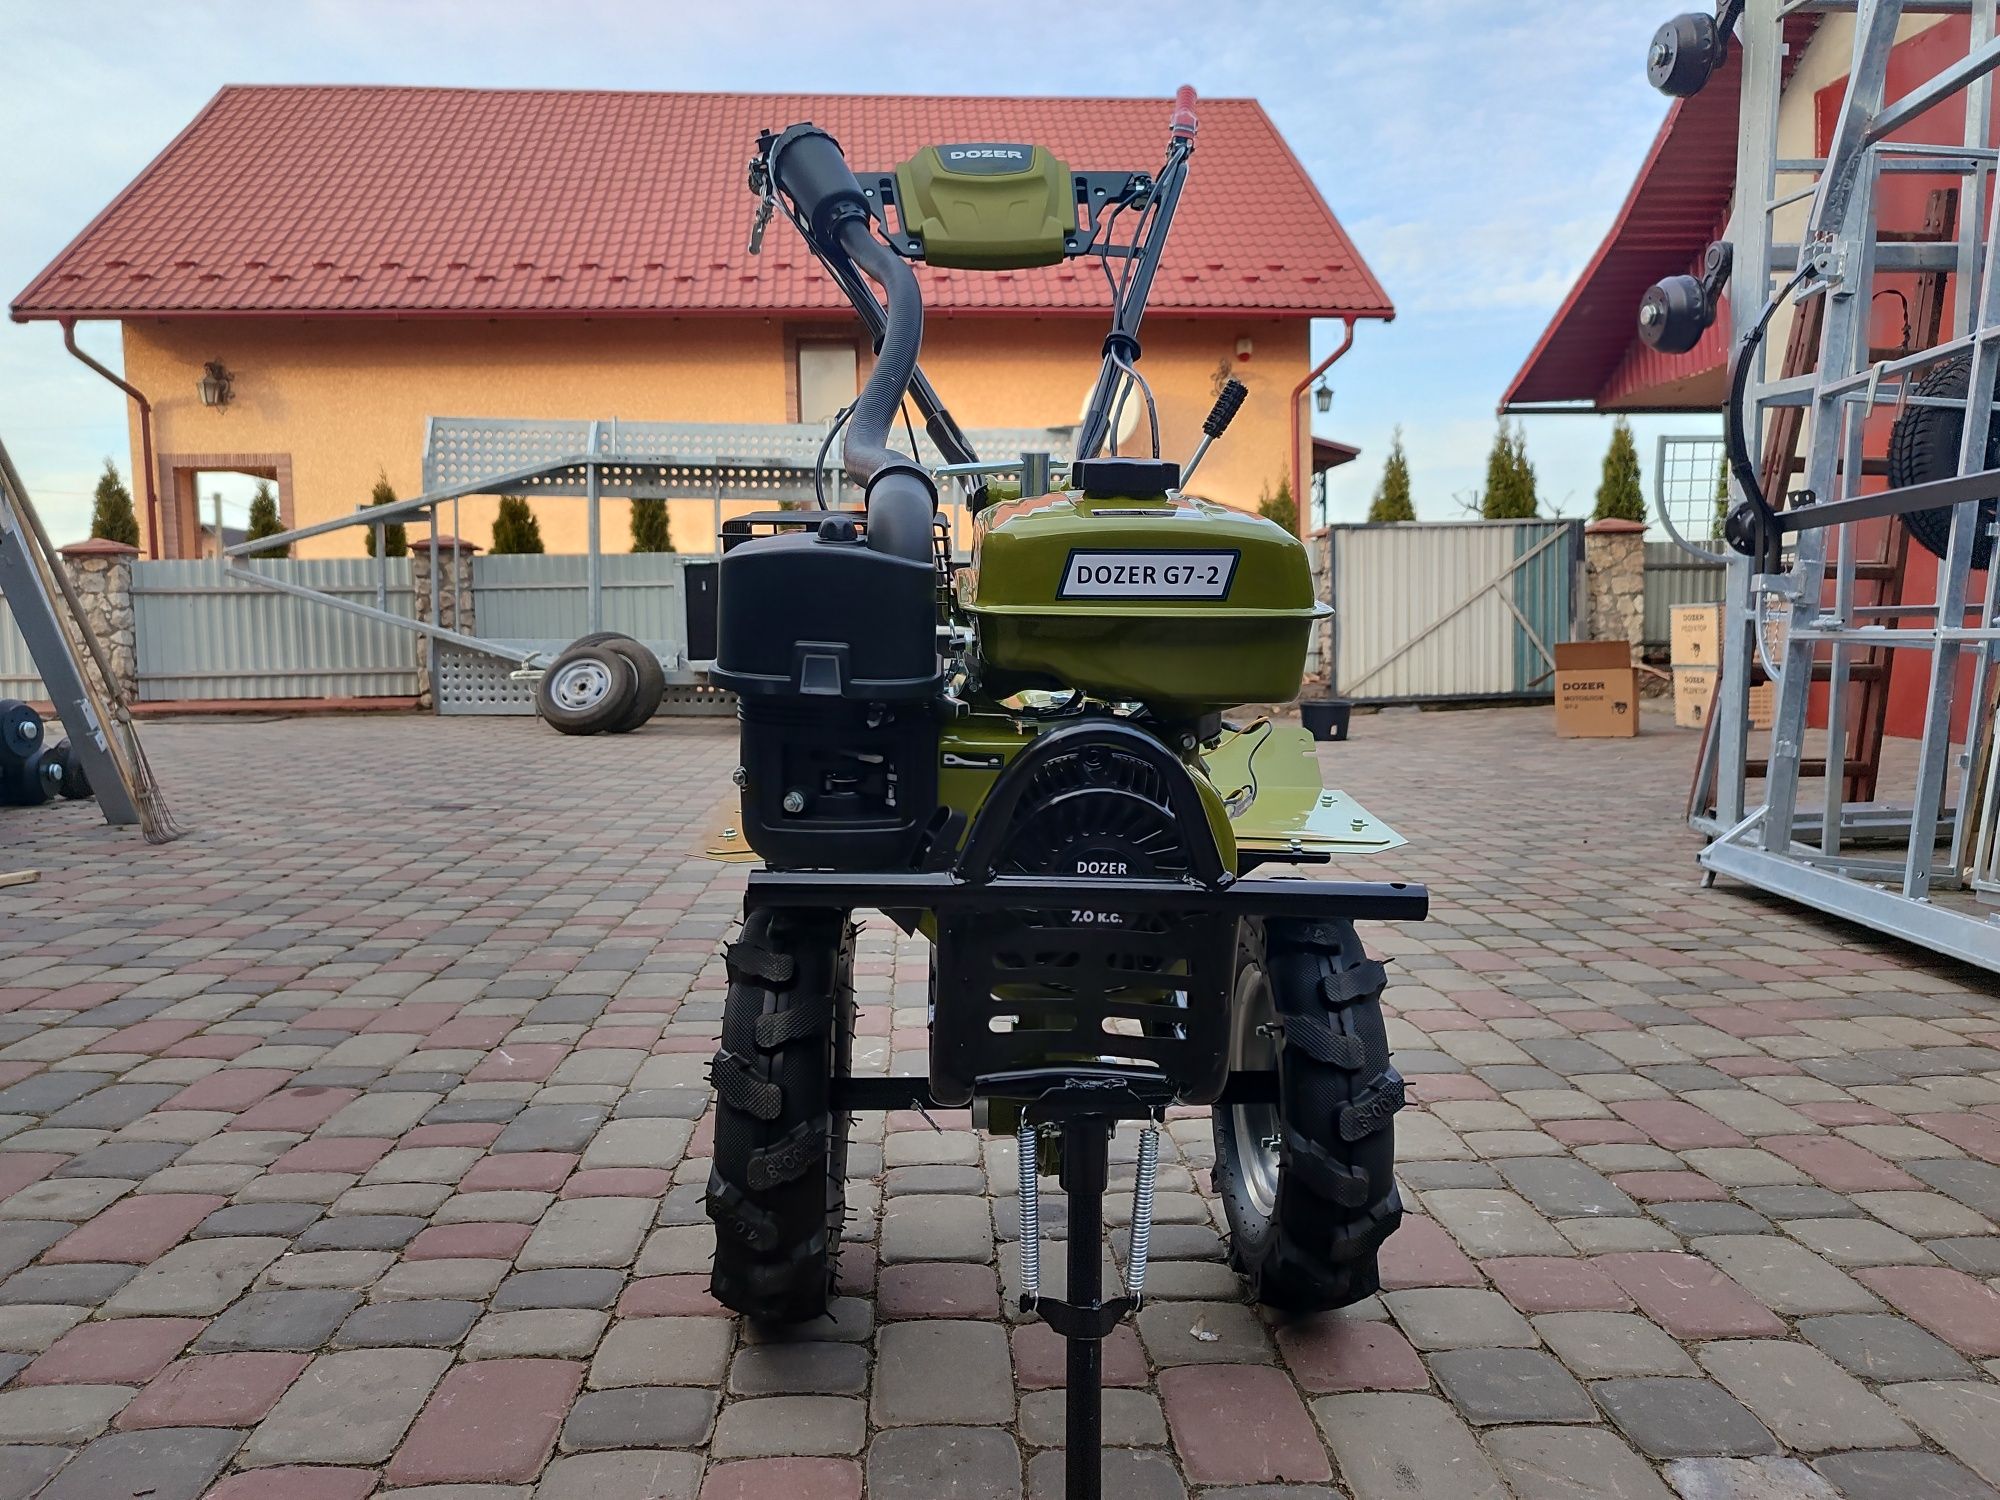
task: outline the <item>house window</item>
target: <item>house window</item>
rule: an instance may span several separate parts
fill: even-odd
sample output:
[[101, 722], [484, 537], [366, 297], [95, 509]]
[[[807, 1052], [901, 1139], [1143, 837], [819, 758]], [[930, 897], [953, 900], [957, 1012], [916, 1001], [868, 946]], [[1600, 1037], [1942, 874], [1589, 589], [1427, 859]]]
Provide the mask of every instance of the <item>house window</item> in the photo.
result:
[[796, 347], [798, 421], [816, 425], [828, 421], [854, 400], [858, 390], [858, 350], [852, 342], [801, 341]]

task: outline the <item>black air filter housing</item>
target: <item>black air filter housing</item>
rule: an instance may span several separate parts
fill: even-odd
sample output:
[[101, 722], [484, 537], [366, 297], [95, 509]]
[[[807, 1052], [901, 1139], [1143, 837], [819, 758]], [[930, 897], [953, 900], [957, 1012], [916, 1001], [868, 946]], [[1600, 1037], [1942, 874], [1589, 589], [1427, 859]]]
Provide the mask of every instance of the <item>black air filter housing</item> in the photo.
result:
[[[718, 637], [711, 681], [746, 698], [777, 695], [808, 699], [891, 702], [933, 697], [942, 683], [936, 645], [937, 575], [934, 565], [871, 551], [860, 538], [855, 516], [831, 511], [815, 527], [740, 540], [728, 548], [719, 566]], [[797, 526], [800, 513], [785, 513], [784, 521]]]

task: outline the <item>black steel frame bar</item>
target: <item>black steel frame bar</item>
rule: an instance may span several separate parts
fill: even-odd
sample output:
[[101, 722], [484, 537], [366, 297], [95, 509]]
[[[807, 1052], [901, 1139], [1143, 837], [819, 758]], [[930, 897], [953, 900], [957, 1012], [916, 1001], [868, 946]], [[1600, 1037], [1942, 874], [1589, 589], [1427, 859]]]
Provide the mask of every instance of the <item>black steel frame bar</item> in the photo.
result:
[[1112, 880], [1074, 877], [1001, 877], [983, 882], [966, 881], [945, 873], [864, 873], [756, 870], [749, 875], [745, 909], [768, 907], [898, 910], [1039, 910], [1067, 906], [1095, 911], [1150, 912], [1182, 910], [1198, 905], [1204, 912], [1282, 918], [1420, 921], [1428, 914], [1429, 894], [1425, 885], [1410, 883], [1240, 879], [1217, 888], [1167, 881]]
[[2000, 497], [2000, 470], [1987, 470], [1835, 501], [1790, 508], [1775, 514], [1780, 532], [1795, 533], [1857, 521], [1931, 510]]
[[[831, 1108], [845, 1111], [934, 1110], [948, 1107], [933, 1099], [927, 1075], [845, 1075], [832, 1078]], [[1213, 1107], [1276, 1103], [1278, 1099], [1278, 1074], [1268, 1071], [1231, 1072], [1221, 1094], [1213, 1102]]]

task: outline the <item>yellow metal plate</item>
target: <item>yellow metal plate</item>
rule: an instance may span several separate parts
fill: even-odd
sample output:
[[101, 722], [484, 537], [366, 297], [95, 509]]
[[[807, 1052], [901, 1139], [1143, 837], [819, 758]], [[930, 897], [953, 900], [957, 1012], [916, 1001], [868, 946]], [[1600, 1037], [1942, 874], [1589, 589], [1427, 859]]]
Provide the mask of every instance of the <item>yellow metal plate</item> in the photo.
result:
[[1357, 855], [1372, 854], [1402, 846], [1408, 841], [1341, 791], [1325, 790], [1312, 738], [1302, 727], [1277, 725], [1264, 718], [1237, 732], [1226, 732], [1221, 743], [1203, 756], [1211, 781], [1225, 801], [1239, 848], [1263, 851], [1291, 851]]

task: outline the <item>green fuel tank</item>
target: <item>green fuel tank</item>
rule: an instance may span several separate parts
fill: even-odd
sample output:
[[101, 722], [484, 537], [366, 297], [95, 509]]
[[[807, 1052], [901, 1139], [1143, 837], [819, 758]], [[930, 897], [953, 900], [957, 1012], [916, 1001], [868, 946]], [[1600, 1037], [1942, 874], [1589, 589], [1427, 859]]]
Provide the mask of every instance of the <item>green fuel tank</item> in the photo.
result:
[[1241, 704], [1290, 701], [1300, 688], [1311, 629], [1331, 611], [1314, 597], [1308, 555], [1299, 541], [1271, 520], [1179, 494], [1102, 498], [1071, 490], [990, 505], [976, 515], [971, 563], [956, 575], [957, 604], [973, 625], [986, 690], [1065, 686], [1117, 701], [1141, 701], [1159, 712], [1191, 717]]

